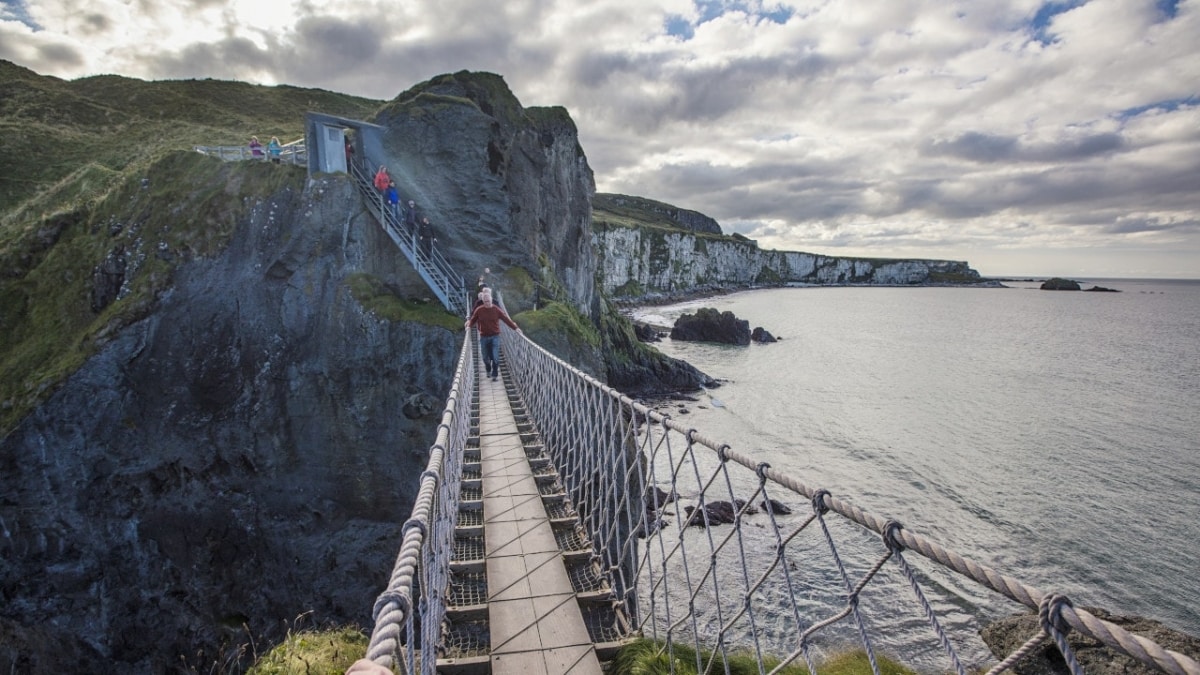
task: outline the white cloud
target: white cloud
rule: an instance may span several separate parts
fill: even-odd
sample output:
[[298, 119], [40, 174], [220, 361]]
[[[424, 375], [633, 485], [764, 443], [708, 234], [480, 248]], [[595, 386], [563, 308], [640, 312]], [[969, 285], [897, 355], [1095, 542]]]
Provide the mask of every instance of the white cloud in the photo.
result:
[[1145, 268], [1159, 255], [1163, 273], [1200, 277], [1200, 255], [1181, 257], [1179, 251], [1200, 252], [1200, 92], [1199, 9], [1195, 0], [1181, 0], [1168, 18], [1154, 0], [1095, 0], [1058, 12], [1040, 29], [1031, 23], [1042, 5], [1034, 0], [985, 3], [900, 0], [886, 3], [651, 0], [536, 0], [348, 1], [97, 0], [83, 10], [65, 0], [31, 0], [0, 13], [0, 57], [61, 78], [109, 71], [144, 78], [212, 77], [316, 87], [384, 99], [436, 74], [470, 68], [501, 73], [524, 105], [565, 105], [576, 121], [600, 189], [638, 194], [704, 212], [771, 247], [861, 255], [966, 258], [986, 273], [1017, 272], [1022, 260], [1046, 266], [1055, 250], [1094, 269], [1126, 270], [1133, 250]]

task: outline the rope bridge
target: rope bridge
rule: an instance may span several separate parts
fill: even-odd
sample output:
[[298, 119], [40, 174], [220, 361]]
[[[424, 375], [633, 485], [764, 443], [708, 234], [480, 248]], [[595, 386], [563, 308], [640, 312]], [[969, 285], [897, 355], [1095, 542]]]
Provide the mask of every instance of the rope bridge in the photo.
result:
[[[521, 335], [505, 328], [502, 341], [504, 370], [578, 517], [593, 561], [607, 581], [617, 622], [607, 628], [627, 638], [641, 636], [659, 641], [670, 664], [677, 664], [677, 646], [689, 646], [697, 673], [723, 671], [727, 657], [750, 653], [765, 675], [802, 660], [814, 674], [822, 644], [861, 646], [878, 675], [877, 646], [890, 637], [871, 621], [881, 597], [893, 611], [901, 603], [920, 616], [921, 638], [940, 654], [938, 668], [966, 675], [962, 643], [947, 629], [923, 589], [920, 565], [935, 564], [1039, 613], [1039, 628], [1024, 644], [990, 670], [990, 675], [1001, 673], [1051, 638], [1072, 673], [1083, 673], [1065, 636], [1073, 630], [1167, 673], [1200, 675], [1200, 663], [1073, 606], [1066, 597], [1034, 588], [947, 549], [896, 521], [876, 516], [823, 489], [816, 488], [640, 404], [565, 363]], [[476, 339], [467, 336], [446, 405], [388, 586], [377, 600], [367, 658], [384, 667], [433, 674], [446, 649], [447, 605], [464, 462], [471, 440], [470, 406], [479, 367]]]

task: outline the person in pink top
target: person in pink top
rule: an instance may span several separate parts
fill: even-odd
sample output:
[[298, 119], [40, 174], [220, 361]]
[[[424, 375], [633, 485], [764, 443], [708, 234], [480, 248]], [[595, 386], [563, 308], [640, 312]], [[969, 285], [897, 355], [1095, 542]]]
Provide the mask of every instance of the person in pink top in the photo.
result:
[[380, 166], [374, 178], [373, 183], [377, 190], [382, 193], [386, 190], [391, 180], [385, 166], [381, 165]]
[[480, 333], [480, 345], [481, 353], [487, 373], [494, 382], [498, 379], [498, 370], [500, 327], [501, 321], [520, 333], [521, 330], [498, 305], [493, 304], [490, 289], [486, 289], [479, 295], [483, 303], [476, 307], [465, 324], [467, 330], [477, 325]]

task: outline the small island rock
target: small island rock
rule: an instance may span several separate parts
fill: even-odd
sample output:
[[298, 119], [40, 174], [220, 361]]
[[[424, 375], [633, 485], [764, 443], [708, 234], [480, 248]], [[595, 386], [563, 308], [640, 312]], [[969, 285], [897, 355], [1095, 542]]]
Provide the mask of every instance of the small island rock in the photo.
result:
[[742, 345], [750, 345], [751, 333], [748, 321], [737, 319], [733, 313], [728, 311], [720, 312], [713, 308], [699, 308], [695, 314], [684, 314], [678, 318], [670, 334], [673, 340], [695, 341]]
[[1040, 287], [1041, 290], [1055, 290], [1078, 291], [1082, 289], [1077, 281], [1055, 277], [1043, 282]]

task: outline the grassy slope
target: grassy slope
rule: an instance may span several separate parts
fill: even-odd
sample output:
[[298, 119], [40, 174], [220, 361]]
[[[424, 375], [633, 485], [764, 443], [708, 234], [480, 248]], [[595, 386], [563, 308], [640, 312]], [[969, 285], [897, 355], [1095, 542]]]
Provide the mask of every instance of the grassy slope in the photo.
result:
[[[316, 90], [206, 80], [151, 82], [101, 75], [70, 82], [41, 76], [6, 61], [0, 61], [0, 188], [0, 437], [42, 400], [112, 332], [145, 314], [177, 264], [221, 251], [245, 209], [244, 195], [266, 196], [286, 186], [302, 188], [305, 169], [259, 163], [223, 163], [190, 151], [193, 145], [240, 145], [253, 133], [265, 141], [274, 135], [286, 142], [303, 136], [304, 112], [315, 111], [360, 119], [370, 117], [382, 102]], [[92, 271], [117, 250], [134, 253], [122, 297], [99, 312], [92, 311]], [[142, 177], [154, 177], [144, 188]]]

